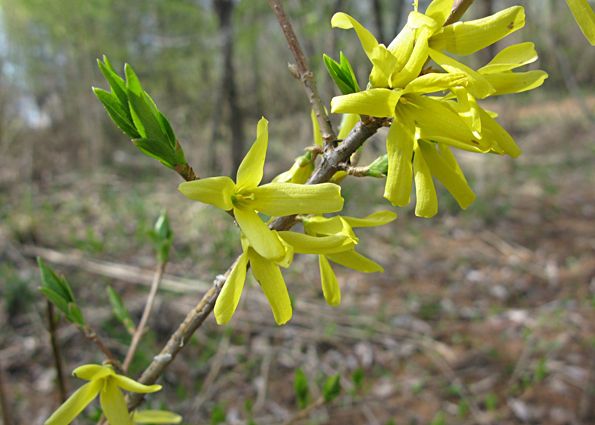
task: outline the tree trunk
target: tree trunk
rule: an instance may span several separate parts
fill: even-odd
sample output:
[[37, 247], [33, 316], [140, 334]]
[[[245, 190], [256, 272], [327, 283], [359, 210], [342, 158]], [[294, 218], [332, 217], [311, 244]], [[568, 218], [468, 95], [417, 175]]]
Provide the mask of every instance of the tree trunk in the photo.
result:
[[219, 27], [223, 56], [223, 63], [221, 87], [222, 96], [228, 108], [227, 115], [228, 124], [231, 131], [231, 155], [233, 174], [237, 170], [243, 157], [244, 132], [243, 129], [243, 115], [238, 101], [237, 90], [233, 61], [234, 43], [232, 15], [235, 4], [233, 0], [214, 0], [213, 5], [219, 21]]

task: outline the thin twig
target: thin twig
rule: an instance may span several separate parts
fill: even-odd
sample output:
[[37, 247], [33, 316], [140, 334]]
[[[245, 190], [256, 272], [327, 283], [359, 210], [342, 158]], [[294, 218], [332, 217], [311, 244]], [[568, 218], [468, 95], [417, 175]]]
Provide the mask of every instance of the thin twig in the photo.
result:
[[54, 312], [54, 305], [49, 301], [47, 301], [47, 309], [48, 327], [50, 335], [50, 341], [54, 360], [54, 364], [56, 372], [56, 377], [58, 385], [59, 394], [61, 404], [67, 399], [67, 390], [66, 388], [63, 370], [63, 362], [60, 347], [57, 338], [56, 318]]
[[138, 345], [142, 337], [152, 309], [155, 301], [156, 295], [164, 273], [166, 265], [166, 261], [160, 261], [157, 267], [150, 290], [140, 321], [132, 337], [132, 340], [122, 366], [123, 372], [126, 373], [133, 359], [135, 353], [138, 347]]
[[288, 419], [287, 421], [283, 422], [283, 425], [291, 425], [296, 423], [300, 420], [305, 418], [309, 416], [311, 412], [325, 404], [325, 400], [323, 396], [320, 396], [317, 400], [298, 412], [293, 416]]
[[118, 372], [122, 372], [122, 365], [114, 354], [105, 343], [90, 326], [86, 325], [79, 328], [86, 339], [94, 343], [98, 348], [104, 355], [106, 357], [106, 361], [114, 367]]
[[270, 6], [274, 12], [285, 36], [290, 50], [296, 62], [298, 76], [302, 83], [308, 97], [311, 107], [317, 118], [321, 132], [322, 137], [328, 147], [336, 140], [336, 136], [319, 94], [314, 75], [310, 70], [308, 66], [307, 60], [291, 24], [279, 0], [268, 0]]
[[0, 406], [2, 410], [2, 417], [4, 425], [13, 425], [12, 417], [7, 393], [5, 389], [4, 382], [4, 373], [1, 363], [0, 365]]
[[451, 14], [447, 20], [444, 25], [449, 25], [454, 23], [458, 21], [462, 17], [469, 7], [473, 4], [474, 0], [455, 0]]

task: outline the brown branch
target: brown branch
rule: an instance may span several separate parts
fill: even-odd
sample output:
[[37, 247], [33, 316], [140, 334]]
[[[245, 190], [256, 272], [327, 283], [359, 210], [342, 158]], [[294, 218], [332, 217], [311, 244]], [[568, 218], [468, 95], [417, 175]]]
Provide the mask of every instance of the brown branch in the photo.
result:
[[142, 337], [152, 309], [155, 301], [156, 295], [166, 267], [166, 262], [160, 261], [156, 270], [148, 297], [139, 323], [133, 335], [131, 343], [122, 366], [123, 372], [126, 373], [132, 361], [140, 341]]
[[54, 305], [49, 301], [47, 301], [47, 310], [48, 328], [50, 335], [50, 341], [54, 360], [54, 364], [56, 372], [56, 377], [58, 385], [59, 394], [61, 404], [67, 399], [67, 390], [66, 388], [63, 370], [63, 363], [59, 344], [57, 340], [57, 335], [56, 318], [54, 312]]
[[283, 425], [292, 425], [296, 423], [300, 420], [305, 418], [309, 416], [311, 412], [325, 404], [325, 400], [323, 396], [320, 396], [317, 400], [298, 412], [293, 416], [288, 419], [287, 421], [283, 422]]
[[307, 60], [291, 24], [281, 4], [280, 0], [268, 0], [270, 6], [274, 12], [285, 36], [290, 50], [296, 62], [296, 66], [295, 70], [304, 87], [312, 109], [317, 117], [322, 137], [328, 146], [337, 139], [322, 102], [318, 91], [314, 75], [310, 70], [308, 66]]
[[122, 372], [122, 366], [114, 354], [105, 343], [90, 326], [85, 325], [79, 328], [83, 334], [86, 339], [95, 344], [98, 348], [104, 355], [106, 357], [106, 361], [114, 367], [118, 372]]
[[452, 24], [458, 21], [462, 17], [469, 7], [473, 4], [474, 0], [455, 0], [451, 14], [445, 23], [444, 26]]

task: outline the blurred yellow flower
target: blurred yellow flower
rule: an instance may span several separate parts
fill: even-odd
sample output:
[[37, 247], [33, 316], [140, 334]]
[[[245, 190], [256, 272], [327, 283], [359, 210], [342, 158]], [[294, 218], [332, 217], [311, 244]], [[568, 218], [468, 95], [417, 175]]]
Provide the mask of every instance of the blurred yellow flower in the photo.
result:
[[138, 393], [151, 393], [161, 390], [161, 385], [143, 385], [125, 376], [116, 374], [111, 366], [89, 364], [78, 367], [73, 371], [73, 375], [77, 378], [90, 381], [76, 391], [45, 421], [44, 425], [68, 425], [99, 395], [102, 410], [110, 425], [132, 425], [132, 420], [128, 410], [124, 396], [120, 390]]

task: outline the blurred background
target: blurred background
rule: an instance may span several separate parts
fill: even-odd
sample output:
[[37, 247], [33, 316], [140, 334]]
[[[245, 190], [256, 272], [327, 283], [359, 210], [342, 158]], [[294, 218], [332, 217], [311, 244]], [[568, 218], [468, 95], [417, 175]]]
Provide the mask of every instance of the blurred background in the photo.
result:
[[[535, 41], [541, 59], [530, 67], [546, 70], [551, 77], [534, 93], [491, 99], [485, 107], [500, 113], [500, 122], [514, 135], [525, 154], [517, 160], [489, 155], [460, 155], [461, 164], [479, 199], [464, 212], [440, 186], [440, 214], [432, 220], [417, 219], [410, 208], [397, 210], [400, 219], [382, 229], [361, 232], [361, 251], [384, 266], [385, 274], [365, 275], [336, 267], [344, 296], [340, 308], [327, 307], [321, 295], [316, 258], [300, 257], [284, 275], [295, 302], [294, 320], [282, 328], [276, 327], [264, 296], [255, 285], [248, 285], [234, 320], [224, 328], [208, 320], [162, 379], [166, 390], [151, 398], [150, 406], [168, 408], [184, 415], [185, 423], [276, 424], [289, 420], [298, 410], [292, 381], [298, 367], [309, 377], [313, 400], [320, 394], [320, 381], [339, 372], [344, 392], [333, 403], [314, 410], [304, 424], [595, 424], [595, 180], [594, 176], [595, 56], [562, 0], [524, 0], [528, 25], [496, 46], [468, 58], [473, 67], [485, 64], [499, 48], [521, 41]], [[37, 254], [68, 277], [87, 316], [116, 352], [124, 355], [129, 336], [112, 315], [105, 288], [111, 284], [122, 296], [136, 321], [140, 317], [155, 261], [148, 233], [161, 210], [167, 207], [175, 235], [168, 275], [144, 340], [130, 371], [139, 374], [218, 273], [222, 273], [239, 252], [238, 231], [226, 214], [186, 200], [177, 192], [178, 176], [141, 154], [109, 120], [90, 87], [106, 88], [95, 62], [105, 53], [120, 72], [125, 61], [133, 66], [147, 90], [171, 122], [191, 164], [200, 176], [230, 174], [254, 139], [256, 123], [262, 114], [269, 119], [271, 136], [265, 180], [287, 169], [312, 141], [309, 107], [301, 86], [286, 69], [291, 58], [278, 25], [265, 0], [0, 0], [0, 368], [14, 423], [41, 424], [58, 405], [45, 313], [35, 261]], [[370, 67], [353, 32], [330, 29], [330, 18], [336, 10], [349, 12], [387, 44], [405, 23], [411, 2], [395, 0], [293, 0], [284, 2], [327, 102], [337, 93], [323, 67], [322, 52], [338, 59], [340, 49], [349, 57], [363, 87]], [[346, 179], [345, 184], [346, 214], [362, 215], [385, 207], [382, 179]], [[59, 333], [68, 372], [79, 364], [101, 361], [101, 356], [70, 326], [62, 322]], [[465, 19], [482, 16], [515, 4], [504, 0], [477, 0]], [[368, 141], [364, 163], [384, 150], [381, 134]], [[90, 408], [79, 423], [91, 423], [98, 410]], [[69, 391], [82, 382], [68, 377]]]

